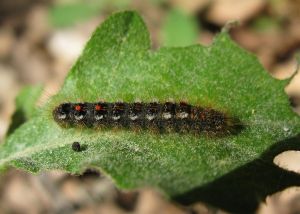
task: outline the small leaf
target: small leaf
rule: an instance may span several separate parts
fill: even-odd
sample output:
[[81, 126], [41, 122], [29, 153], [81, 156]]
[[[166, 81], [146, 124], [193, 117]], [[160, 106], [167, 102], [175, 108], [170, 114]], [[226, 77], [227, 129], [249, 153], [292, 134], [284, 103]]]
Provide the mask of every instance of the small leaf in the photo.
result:
[[[162, 48], [154, 52], [150, 50], [149, 34], [139, 15], [134, 12], [122, 12], [111, 16], [95, 31], [78, 60], [69, 73], [60, 92], [55, 96], [41, 109], [40, 114], [31, 119], [14, 132], [0, 148], [0, 167], [14, 166], [35, 172], [48, 169], [62, 169], [72, 173], [79, 173], [88, 167], [95, 167], [100, 169], [114, 180], [120, 188], [136, 188], [144, 186], [157, 187], [172, 197], [208, 183], [257, 158], [265, 151], [278, 142], [296, 135], [300, 130], [300, 119], [290, 108], [288, 98], [283, 89], [289, 80], [281, 81], [272, 78], [263, 68], [254, 55], [247, 52], [234, 43], [224, 31], [216, 37], [212, 45], [208, 47], [197, 45], [180, 48]], [[245, 126], [241, 133], [220, 138], [173, 133], [160, 135], [149, 132], [135, 132], [128, 130], [96, 130], [89, 128], [75, 128], [65, 129], [56, 124], [52, 117], [53, 108], [64, 102], [76, 102], [80, 100], [88, 102], [95, 102], [101, 99], [111, 102], [121, 100], [132, 103], [137, 98], [147, 102], [151, 101], [155, 98], [162, 102], [172, 98], [177, 101], [185, 100], [192, 104], [218, 109], [238, 118]], [[85, 147], [84, 151], [73, 151], [72, 146], [73, 142], [78, 142]]]
[[7, 136], [11, 134], [16, 129], [25, 122], [29, 119], [33, 117], [37, 112], [37, 110], [36, 103], [39, 98], [40, 97], [43, 90], [43, 86], [39, 85], [37, 86], [30, 86], [24, 87], [16, 98], [16, 109], [12, 117], [12, 121], [9, 128], [7, 132]]
[[166, 18], [164, 25], [163, 24], [161, 35], [162, 33], [162, 42], [163, 46], [186, 46], [194, 44], [197, 42], [198, 32], [197, 28], [198, 29], [196, 21], [193, 17], [186, 14], [184, 12], [177, 9], [174, 9], [169, 12]]
[[54, 6], [50, 8], [49, 15], [49, 19], [51, 24], [56, 27], [66, 27], [71, 26], [79, 22], [86, 21], [100, 14], [104, 10], [110, 10], [113, 8], [116, 10], [123, 10], [129, 6], [131, 0], [100, 0], [102, 1], [94, 0], [88, 0], [90, 1], [82, 0], [74, 0], [72, 1], [68, 1], [56, 2]]
[[98, 2], [94, 1], [85, 2], [87, 1], [74, 1], [76, 2], [65, 3], [61, 3], [56, 5], [50, 9], [49, 14], [49, 18], [51, 23], [56, 27], [67, 27], [73, 25], [79, 21], [83, 21], [88, 19], [96, 15], [100, 10], [102, 6], [103, 5]]

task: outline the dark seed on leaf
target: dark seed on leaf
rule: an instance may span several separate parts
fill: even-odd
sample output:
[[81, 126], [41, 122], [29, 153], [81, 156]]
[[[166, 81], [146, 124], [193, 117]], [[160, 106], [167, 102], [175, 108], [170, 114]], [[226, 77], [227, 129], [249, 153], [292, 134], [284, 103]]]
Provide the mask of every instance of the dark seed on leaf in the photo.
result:
[[72, 146], [72, 150], [78, 152], [82, 151], [81, 150], [81, 146], [79, 142], [73, 142]]

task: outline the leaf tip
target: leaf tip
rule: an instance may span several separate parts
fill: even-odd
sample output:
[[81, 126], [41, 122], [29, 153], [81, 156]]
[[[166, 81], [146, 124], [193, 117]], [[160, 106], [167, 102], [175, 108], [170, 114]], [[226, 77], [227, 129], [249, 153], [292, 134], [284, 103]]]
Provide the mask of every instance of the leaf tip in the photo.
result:
[[237, 27], [240, 26], [240, 22], [237, 20], [230, 20], [232, 21], [228, 21], [224, 26], [221, 31], [223, 33], [227, 33], [232, 29]]

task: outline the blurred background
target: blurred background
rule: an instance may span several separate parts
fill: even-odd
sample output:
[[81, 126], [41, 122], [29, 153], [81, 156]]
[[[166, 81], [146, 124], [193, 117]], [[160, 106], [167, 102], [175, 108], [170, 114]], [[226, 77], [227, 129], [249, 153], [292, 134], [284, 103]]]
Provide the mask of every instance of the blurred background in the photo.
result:
[[[111, 13], [122, 10], [136, 10], [142, 15], [150, 31], [153, 50], [162, 46], [184, 46], [197, 43], [208, 45], [212, 42], [214, 35], [221, 31], [222, 27], [232, 21], [240, 22], [229, 31], [232, 37], [238, 44], [256, 55], [271, 75], [279, 79], [289, 78], [295, 71], [297, 64], [295, 54], [300, 50], [300, 0], [145, 0], [0, 0], [0, 141], [2, 141], [10, 123], [10, 119], [15, 109], [14, 100], [21, 88], [27, 85], [34, 85], [41, 84], [45, 85], [45, 98], [49, 97], [58, 90], [71, 66], [79, 55], [94, 29]], [[11, 170], [0, 177], [0, 213], [102, 213], [113, 214], [136, 213], [146, 214], [159, 213], [172, 213], [176, 214], [193, 213], [227, 213], [221, 209], [199, 202], [190, 207], [183, 207], [167, 201], [158, 193], [149, 189], [130, 192], [122, 192], [116, 189], [112, 183], [98, 172], [89, 170], [80, 176], [72, 176], [59, 171], [54, 171], [33, 175], [16, 170]], [[267, 197], [266, 201], [259, 206], [258, 213], [300, 213], [300, 188], [294, 187]], [[299, 72], [285, 89], [291, 100], [291, 107], [300, 114], [300, 75]], [[299, 172], [298, 159], [287, 154], [281, 161], [293, 162], [293, 170]]]

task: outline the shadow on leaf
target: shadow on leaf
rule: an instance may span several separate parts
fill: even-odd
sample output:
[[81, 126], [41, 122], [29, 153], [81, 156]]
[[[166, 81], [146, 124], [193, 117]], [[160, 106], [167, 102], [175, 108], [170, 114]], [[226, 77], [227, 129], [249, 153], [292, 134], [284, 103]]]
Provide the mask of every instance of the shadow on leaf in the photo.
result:
[[22, 110], [24, 109], [19, 109], [15, 111], [12, 117], [12, 120], [10, 125], [6, 134], [6, 138], [7, 137], [13, 133], [17, 128], [27, 121], [27, 119], [24, 111]]
[[230, 212], [237, 213], [252, 213], [256, 211], [260, 203], [265, 200], [266, 196], [270, 195], [283, 190], [288, 187], [300, 185], [300, 175], [296, 173], [284, 170], [273, 164], [273, 158], [282, 152], [289, 150], [300, 150], [300, 133], [299, 135], [277, 143], [261, 155], [261, 157], [239, 168], [204, 186], [199, 187], [182, 195], [176, 196], [174, 200], [185, 205], [189, 205], [197, 202], [198, 201], [202, 201]]

